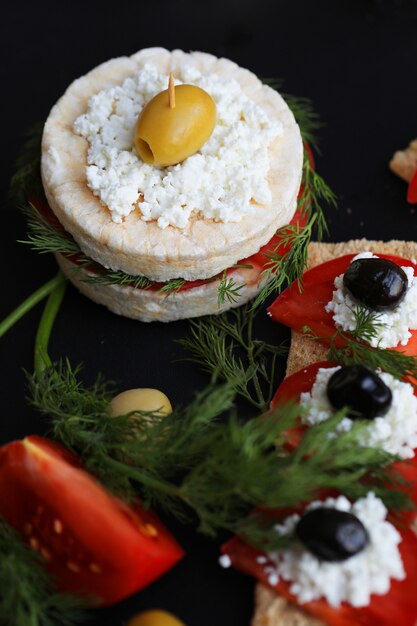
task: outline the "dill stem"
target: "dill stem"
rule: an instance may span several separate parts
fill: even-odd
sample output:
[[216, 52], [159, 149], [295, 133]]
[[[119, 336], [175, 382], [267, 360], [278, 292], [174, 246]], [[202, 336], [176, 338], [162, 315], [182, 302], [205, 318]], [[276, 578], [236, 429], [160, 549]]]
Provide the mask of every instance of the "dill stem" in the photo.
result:
[[158, 491], [172, 497], [177, 497], [181, 498], [181, 496], [179, 488], [173, 484], [159, 478], [154, 478], [146, 474], [136, 467], [130, 466], [113, 458], [108, 457], [105, 462], [119, 472], [125, 475], [129, 478]]
[[67, 281], [63, 274], [59, 272], [55, 279], [57, 282], [54, 288], [51, 292], [46, 303], [36, 334], [34, 349], [34, 370], [36, 375], [41, 374], [44, 370], [52, 365], [48, 352], [48, 348], [49, 340], [53, 326], [65, 293]]
[[37, 304], [49, 295], [55, 288], [66, 280], [64, 275], [60, 272], [57, 276], [46, 283], [34, 292], [0, 323], [0, 338], [22, 318], [27, 313]]
[[[265, 408], [265, 400], [259, 381], [256, 369], [254, 369], [253, 382], [256, 394], [258, 400], [259, 410]], [[250, 342], [248, 346], [248, 358], [250, 365], [256, 368], [257, 366], [256, 361], [254, 358], [254, 343]], [[251, 310], [248, 321], [247, 329], [247, 333], [248, 337], [252, 337], [253, 322], [254, 316]]]

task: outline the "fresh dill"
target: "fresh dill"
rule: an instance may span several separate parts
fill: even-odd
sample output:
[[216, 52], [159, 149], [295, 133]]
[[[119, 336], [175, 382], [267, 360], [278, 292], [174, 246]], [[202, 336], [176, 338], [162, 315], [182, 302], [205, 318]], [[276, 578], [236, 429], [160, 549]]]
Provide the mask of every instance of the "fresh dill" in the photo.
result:
[[236, 281], [233, 277], [228, 277], [226, 269], [222, 275], [218, 288], [218, 304], [219, 310], [226, 301], [231, 304], [238, 302], [240, 296], [240, 292], [245, 285], [243, 284], [238, 285]]
[[16, 170], [11, 180], [9, 190], [9, 200], [18, 206], [26, 203], [28, 193], [38, 194], [43, 192], [40, 174], [41, 144], [44, 123], [38, 122], [28, 131], [26, 140], [15, 163]]
[[400, 351], [389, 349], [375, 348], [359, 342], [349, 334], [339, 330], [335, 332], [333, 336], [327, 339], [322, 338], [315, 333], [306, 325], [303, 330], [306, 337], [316, 341], [330, 343], [327, 359], [331, 362], [338, 363], [342, 365], [357, 364], [362, 364], [374, 370], [380, 369], [399, 379], [415, 379], [410, 381], [414, 384], [417, 377], [417, 358]]
[[304, 226], [296, 225], [290, 225], [282, 228], [277, 234], [281, 235], [280, 241], [272, 251], [266, 254], [267, 262], [260, 279], [261, 289], [253, 303], [254, 308], [261, 306], [271, 294], [280, 293], [285, 285], [301, 278], [307, 264], [308, 246], [314, 234], [319, 242], [328, 231], [323, 208], [324, 204], [336, 206], [336, 198], [333, 192], [320, 176], [312, 168], [308, 154], [305, 149], [304, 154], [302, 184], [302, 191], [298, 199], [298, 206], [302, 215], [306, 215], [307, 221]]
[[316, 149], [317, 149], [317, 132], [323, 125], [320, 120], [318, 115], [315, 111], [311, 100], [308, 98], [290, 95], [282, 92], [282, 81], [275, 78], [264, 78], [263, 82], [279, 92], [292, 112], [299, 127], [303, 140]]
[[182, 278], [175, 278], [177, 279], [172, 279], [163, 284], [164, 285], [160, 287], [159, 292], [164, 294], [167, 295], [177, 292], [183, 287], [186, 282], [186, 280]]
[[362, 306], [356, 306], [352, 311], [354, 316], [355, 324], [355, 329], [351, 333], [352, 336], [357, 339], [369, 343], [376, 338], [383, 324], [379, 321], [382, 315], [374, 311], [373, 311], [366, 307]]
[[41, 556], [27, 545], [23, 543], [16, 531], [0, 517], [0, 626], [72, 626], [80, 623], [86, 618], [86, 612], [83, 607], [82, 599], [55, 591], [53, 581], [44, 568]]
[[[132, 499], [138, 494], [147, 506], [158, 505], [183, 521], [196, 516], [203, 532], [214, 536], [220, 529], [244, 533], [248, 542], [255, 542], [247, 525], [248, 514], [254, 506], [269, 509], [296, 506], [300, 501], [310, 499], [319, 488], [335, 488], [348, 495], [360, 496], [372, 487], [391, 506], [407, 506], [408, 502], [404, 494], [385, 488], [385, 466], [394, 458], [380, 450], [358, 447], [352, 433], [344, 433], [335, 441], [326, 436], [344, 416], [340, 413], [325, 423], [312, 427], [296, 451], [287, 452], [285, 445], [288, 430], [296, 424], [299, 408], [291, 404], [280, 406], [268, 414], [242, 422], [233, 411], [226, 422], [218, 418], [233, 407], [234, 381], [224, 385], [211, 385], [197, 395], [191, 404], [163, 417], [151, 412], [137, 411], [123, 416], [111, 417], [108, 408], [108, 387], [99, 382], [90, 390], [78, 381], [77, 375], [67, 362], [43, 371], [29, 379], [33, 406], [48, 416], [53, 437], [82, 456], [85, 466], [109, 488], [123, 498]], [[270, 542], [274, 539], [271, 533], [262, 540]], [[252, 530], [259, 541], [259, 530]]]
[[144, 276], [140, 275], [131, 275], [119, 270], [114, 270], [107, 269], [103, 273], [97, 274], [92, 274], [83, 278], [83, 282], [94, 284], [129, 286], [133, 288], [142, 289], [148, 289], [155, 283]]
[[276, 363], [279, 356], [286, 356], [288, 351], [287, 347], [283, 345], [271, 345], [254, 337], [254, 324], [256, 313], [249, 302], [243, 306], [215, 316], [209, 316], [189, 321], [190, 326], [189, 335], [177, 341], [191, 354], [185, 359], [196, 364], [204, 371], [210, 374], [213, 380], [232, 381], [237, 393], [260, 411], [267, 410], [275, 389], [276, 382]]

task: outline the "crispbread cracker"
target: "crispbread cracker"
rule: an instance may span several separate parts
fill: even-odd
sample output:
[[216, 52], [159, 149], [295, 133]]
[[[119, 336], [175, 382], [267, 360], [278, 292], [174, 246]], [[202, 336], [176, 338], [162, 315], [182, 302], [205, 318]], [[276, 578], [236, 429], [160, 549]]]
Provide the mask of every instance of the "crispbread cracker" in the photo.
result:
[[324, 626], [322, 622], [313, 618], [303, 611], [286, 600], [264, 585], [258, 584], [255, 591], [255, 612], [250, 626]]
[[[255, 592], [255, 612], [251, 626], [326, 626], [323, 622], [315, 619], [302, 610], [278, 595], [272, 590], [261, 584], [257, 584]], [[343, 255], [368, 251], [375, 253], [391, 254], [410, 259], [417, 259], [417, 243], [393, 240], [388, 242], [372, 241], [362, 239], [339, 243], [313, 243], [309, 244], [308, 263], [309, 268]], [[288, 376], [305, 367], [315, 362], [326, 359], [328, 348], [304, 336], [296, 331], [292, 331], [290, 349], [287, 364], [286, 375]], [[306, 312], [306, 324], [308, 324], [308, 312]]]
[[417, 139], [414, 139], [405, 150], [395, 152], [389, 165], [391, 170], [406, 181], [409, 182], [417, 169]]
[[[253, 74], [227, 59], [219, 59], [209, 54], [194, 52], [187, 54], [179, 50], [169, 52], [161, 47], [142, 50], [129, 58], [123, 57], [104, 63], [73, 83], [52, 109], [45, 126], [42, 147], [42, 177], [49, 204], [66, 230], [71, 233], [84, 253], [105, 267], [135, 275], [141, 274], [160, 283], [178, 277], [192, 280], [211, 277], [240, 260], [258, 251], [260, 247], [268, 242], [278, 228], [289, 223], [295, 211], [302, 170], [303, 149], [299, 129], [290, 110], [282, 98], [276, 91], [265, 85]], [[155, 63], [162, 72], [172, 71], [186, 63], [194, 66], [204, 72], [211, 71], [223, 77], [236, 79], [246, 94], [266, 111], [270, 118], [281, 120], [285, 132], [270, 146], [270, 171], [268, 177], [273, 199], [271, 206], [257, 205], [256, 214], [244, 217], [240, 223], [219, 223], [194, 216], [186, 229], [179, 229], [172, 226], [162, 229], [154, 222], [141, 221], [138, 210], [134, 211], [120, 224], [113, 223], [109, 212], [92, 193], [86, 183], [86, 173], [88, 142], [73, 131], [73, 123], [78, 116], [86, 111], [89, 98], [102, 89], [119, 84], [148, 62]]]
[[262, 285], [259, 284], [259, 268], [245, 268], [237, 269], [232, 273], [236, 288], [241, 286], [236, 302], [226, 300], [219, 308], [218, 300], [219, 280], [214, 280], [202, 286], [169, 294], [156, 291], [130, 287], [130, 285], [105, 284], [86, 282], [86, 279], [94, 274], [84, 268], [75, 265], [60, 254], [56, 254], [57, 261], [62, 270], [78, 290], [98, 304], [102, 304], [114, 313], [145, 322], [159, 321], [168, 322], [211, 314], [217, 314], [232, 308], [240, 306], [257, 295]]

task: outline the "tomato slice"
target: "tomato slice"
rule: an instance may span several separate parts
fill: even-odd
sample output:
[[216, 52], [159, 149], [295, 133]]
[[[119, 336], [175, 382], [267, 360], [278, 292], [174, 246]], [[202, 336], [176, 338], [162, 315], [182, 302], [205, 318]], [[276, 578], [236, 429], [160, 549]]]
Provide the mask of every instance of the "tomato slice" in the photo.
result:
[[[334, 288], [334, 279], [345, 272], [355, 255], [349, 254], [321, 264], [307, 271], [304, 275], [301, 290], [297, 281], [293, 283], [279, 295], [268, 309], [268, 313], [273, 319], [301, 333], [306, 325], [318, 336], [326, 340], [333, 336], [336, 330], [332, 315], [324, 310], [327, 303], [331, 301]], [[405, 346], [400, 345], [392, 349], [417, 357], [417, 330], [410, 331], [412, 335], [408, 342]], [[377, 254], [382, 258], [388, 259], [399, 265], [412, 267], [417, 276], [417, 265], [409, 260], [394, 255]], [[335, 342], [338, 347], [343, 346], [344, 342], [339, 336]]]
[[412, 204], [417, 204], [417, 170], [416, 170], [409, 184], [407, 197], [407, 201]]
[[[417, 597], [415, 589], [417, 577], [417, 538], [410, 529], [400, 529], [402, 540], [399, 547], [407, 577], [404, 581], [391, 580], [391, 586], [389, 592], [384, 595], [372, 595], [370, 604], [366, 607], [356, 608], [343, 603], [339, 608], [332, 607], [324, 600], [320, 600], [303, 604], [302, 607], [305, 612], [331, 626], [394, 626], [415, 626], [417, 622]], [[289, 590], [290, 584], [281, 580], [275, 587], [268, 584], [268, 576], [265, 572], [265, 565], [259, 564], [256, 559], [263, 554], [256, 549], [246, 544], [236, 536], [222, 547], [222, 552], [228, 555], [235, 568], [256, 578], [265, 585], [269, 586], [292, 603], [298, 604], [296, 597]]]
[[156, 579], [173, 566], [183, 555], [182, 549], [156, 516], [138, 505], [132, 508], [107, 493], [80, 465], [77, 457], [59, 445], [37, 436], [30, 436], [21, 441], [15, 441], [0, 448], [0, 514], [23, 535], [30, 545], [42, 555], [47, 569], [55, 576], [59, 589], [88, 596], [97, 604], [110, 605], [141, 589]]

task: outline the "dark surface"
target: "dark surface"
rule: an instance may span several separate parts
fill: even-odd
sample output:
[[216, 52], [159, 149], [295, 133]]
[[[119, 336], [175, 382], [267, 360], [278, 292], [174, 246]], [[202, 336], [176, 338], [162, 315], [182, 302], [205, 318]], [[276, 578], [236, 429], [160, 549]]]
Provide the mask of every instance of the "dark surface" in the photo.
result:
[[[415, 239], [417, 232], [417, 212], [405, 202], [406, 185], [387, 170], [392, 153], [417, 136], [417, 101], [416, 64], [417, 2], [352, 0], [232, 1], [160, 0], [129, 2], [121, 0], [108, 7], [101, 3], [3, 3], [1, 47], [2, 121], [1, 188], [3, 200], [23, 134], [34, 122], [45, 119], [51, 107], [70, 82], [102, 61], [149, 46], [202, 50], [229, 57], [264, 77], [283, 77], [285, 92], [310, 97], [326, 125], [321, 132], [322, 156], [317, 159], [318, 169], [339, 196], [339, 209], [329, 214], [332, 241], [355, 237]], [[207, 378], [185, 363], [172, 363], [181, 352], [172, 340], [186, 333], [187, 323], [145, 325], [117, 317], [69, 289], [53, 334], [51, 349], [53, 357], [68, 356], [73, 363], [84, 362], [86, 379], [93, 379], [98, 371], [121, 382], [121, 387], [148, 386], [161, 387], [175, 403], [188, 401], [195, 389], [203, 387]], [[190, 626], [248, 626], [251, 615], [253, 584], [247, 577], [217, 567], [218, 543], [196, 535], [192, 528], [182, 527], [167, 521], [187, 551], [187, 558], [174, 570], [144, 592], [114, 608], [99, 612], [92, 625], [121, 625], [135, 612], [148, 606], [170, 609]], [[35, 432], [45, 433], [47, 425], [25, 405], [22, 368], [31, 369], [33, 339], [40, 312], [39, 306], [0, 341], [0, 376], [2, 392], [1, 443]], [[2, 295], [0, 303], [0, 319], [37, 287], [55, 274], [54, 259], [37, 256], [15, 241], [24, 235], [24, 222], [17, 212], [3, 202], [0, 241]], [[265, 318], [264, 330], [272, 340], [287, 334]]]

